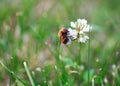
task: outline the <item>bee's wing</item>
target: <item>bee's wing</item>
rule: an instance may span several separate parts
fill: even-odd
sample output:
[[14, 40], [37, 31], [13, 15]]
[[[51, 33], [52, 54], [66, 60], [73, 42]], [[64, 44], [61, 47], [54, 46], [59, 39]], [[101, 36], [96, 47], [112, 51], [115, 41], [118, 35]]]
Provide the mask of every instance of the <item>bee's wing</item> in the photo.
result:
[[71, 44], [71, 39], [69, 37], [68, 40], [66, 44]]

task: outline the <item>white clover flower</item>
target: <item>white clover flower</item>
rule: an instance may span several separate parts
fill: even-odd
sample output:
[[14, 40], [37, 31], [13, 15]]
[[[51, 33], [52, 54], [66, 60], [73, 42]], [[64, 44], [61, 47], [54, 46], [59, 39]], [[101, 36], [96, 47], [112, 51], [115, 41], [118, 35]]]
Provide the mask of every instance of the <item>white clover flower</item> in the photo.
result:
[[42, 68], [38, 67], [37, 66], [36, 71], [41, 71], [41, 69]]
[[105, 84], [106, 83], [108, 83], [108, 80], [106, 76], [104, 79]]
[[113, 71], [114, 70], [116, 69], [116, 65], [114, 63], [112, 66]]
[[84, 65], [80, 65], [79, 68], [80, 70], [84, 70], [85, 66], [84, 68]]
[[[74, 39], [78, 40], [78, 42], [85, 43], [89, 38], [85, 33], [90, 31], [92, 28], [91, 26], [87, 24], [87, 20], [83, 19], [77, 19], [77, 21], [75, 22], [71, 21], [73, 22], [70, 22], [70, 26], [74, 29], [69, 28], [71, 29], [68, 29], [69, 33], [69, 37], [70, 36]], [[81, 35], [82, 35], [82, 36], [81, 37]]]

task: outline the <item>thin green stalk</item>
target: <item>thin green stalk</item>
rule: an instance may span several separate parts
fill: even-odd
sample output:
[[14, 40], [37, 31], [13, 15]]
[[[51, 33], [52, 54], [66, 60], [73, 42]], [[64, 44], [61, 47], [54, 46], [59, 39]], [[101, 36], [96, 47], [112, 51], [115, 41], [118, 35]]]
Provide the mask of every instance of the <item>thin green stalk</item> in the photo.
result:
[[29, 70], [26, 62], [22, 63], [24, 64], [24, 67], [28, 76], [29, 79], [32, 86], [35, 86], [35, 84], [33, 80]]
[[11, 75], [12, 76], [16, 79], [18, 80], [26, 86], [29, 85], [21, 79], [12, 71], [6, 67], [3, 63], [3, 62], [0, 61], [0, 63], [4, 69], [10, 73]]
[[81, 43], [79, 43], [79, 48], [78, 52], [79, 50], [78, 55], [79, 55], [78, 58], [78, 65], [80, 65], [81, 59]]
[[92, 80], [92, 86], [96, 86], [94, 84], [94, 77]]
[[90, 86], [90, 32], [89, 30], [89, 35], [88, 48], [88, 86]]

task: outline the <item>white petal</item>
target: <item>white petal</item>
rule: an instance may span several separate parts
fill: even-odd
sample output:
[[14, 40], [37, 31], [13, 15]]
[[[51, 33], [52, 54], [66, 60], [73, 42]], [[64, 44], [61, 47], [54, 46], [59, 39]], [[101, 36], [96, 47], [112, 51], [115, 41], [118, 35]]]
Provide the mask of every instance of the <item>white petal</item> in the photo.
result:
[[80, 29], [79, 34], [83, 34], [83, 30], [81, 30]]
[[78, 34], [78, 31], [77, 30], [73, 30], [70, 28], [68, 29], [69, 33], [68, 31], [68, 36], [70, 36], [74, 39], [76, 39]]
[[73, 31], [71, 28], [68, 29], [69, 33], [68, 31], [68, 36], [71, 36]]
[[76, 39], [78, 34], [79, 33], [75, 30], [73, 30], [72, 35], [73, 39]]
[[[87, 26], [87, 20], [83, 19], [77, 19], [77, 25], [79, 28], [79, 30], [81, 30], [85, 27]], [[80, 31], [80, 33], [81, 33], [81, 32]]]
[[81, 23], [82, 20], [81, 19], [77, 19], [77, 22], [80, 23]]
[[88, 26], [83, 28], [83, 32], [89, 32], [90, 28], [89, 29], [89, 24]]
[[72, 29], [70, 28], [67, 30], [70, 32], [72, 32]]
[[81, 20], [83, 24], [87, 24], [87, 20], [83, 19]]
[[90, 38], [87, 36], [83, 36], [85, 37], [80, 37], [78, 40], [78, 42], [85, 43], [87, 40], [88, 39]]
[[88, 36], [84, 36], [85, 39], [89, 39], [89, 37]]
[[74, 28], [76, 28], [76, 24], [74, 22], [70, 22], [70, 26]]
[[85, 43], [85, 40], [83, 38], [79, 38], [78, 41], [78, 42]]

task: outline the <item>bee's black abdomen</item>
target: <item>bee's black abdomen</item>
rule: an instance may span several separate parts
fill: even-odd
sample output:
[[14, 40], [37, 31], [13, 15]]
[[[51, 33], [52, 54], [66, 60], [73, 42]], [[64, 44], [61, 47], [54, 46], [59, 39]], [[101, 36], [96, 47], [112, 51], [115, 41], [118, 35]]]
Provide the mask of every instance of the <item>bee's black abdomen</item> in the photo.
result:
[[68, 40], [67, 36], [63, 42], [65, 44], [67, 44], [69, 42], [69, 38]]

